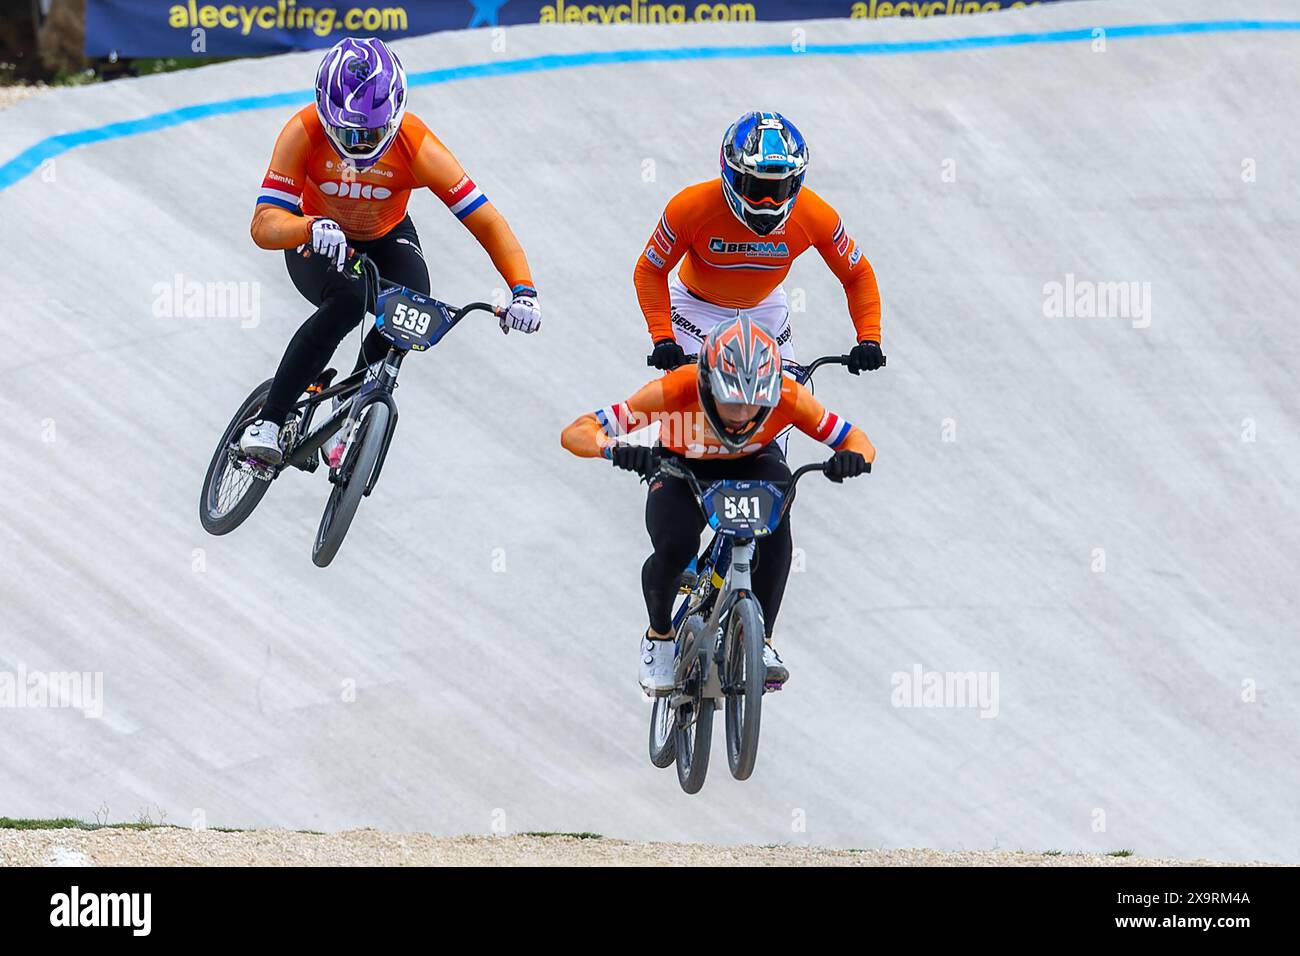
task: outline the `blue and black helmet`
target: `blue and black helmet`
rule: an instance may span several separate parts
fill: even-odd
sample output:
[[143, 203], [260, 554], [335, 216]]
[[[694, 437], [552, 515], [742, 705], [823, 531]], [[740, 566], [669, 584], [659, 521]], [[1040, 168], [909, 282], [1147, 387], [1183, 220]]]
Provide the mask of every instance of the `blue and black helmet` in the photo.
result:
[[721, 147], [720, 164], [724, 195], [737, 218], [758, 235], [768, 235], [786, 222], [792, 210], [808, 164], [808, 150], [805, 140], [797, 128], [780, 114], [771, 112], [749, 112], [736, 121], [727, 131]]

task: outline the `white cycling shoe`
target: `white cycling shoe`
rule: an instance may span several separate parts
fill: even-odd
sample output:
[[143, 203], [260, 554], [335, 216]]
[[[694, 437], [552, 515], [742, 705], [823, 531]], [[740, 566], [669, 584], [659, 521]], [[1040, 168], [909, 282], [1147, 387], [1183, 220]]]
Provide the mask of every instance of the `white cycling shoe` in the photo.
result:
[[640, 684], [646, 695], [654, 697], [666, 695], [674, 686], [675, 641], [673, 639], [661, 640], [649, 639], [648, 634], [641, 639], [639, 675]]
[[763, 660], [766, 670], [765, 685], [770, 689], [778, 689], [783, 686], [789, 677], [789, 671], [772, 645], [764, 643]]
[[240, 440], [240, 449], [246, 454], [269, 465], [277, 465], [281, 463], [283, 454], [280, 444], [280, 426], [272, 422], [259, 419], [246, 428]]

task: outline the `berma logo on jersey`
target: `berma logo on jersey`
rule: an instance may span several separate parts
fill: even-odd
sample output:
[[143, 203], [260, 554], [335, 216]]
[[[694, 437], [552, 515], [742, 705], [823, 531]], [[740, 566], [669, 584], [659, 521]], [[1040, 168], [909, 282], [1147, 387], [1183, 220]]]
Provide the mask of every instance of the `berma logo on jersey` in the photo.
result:
[[709, 250], [715, 253], [744, 255], [748, 257], [771, 258], [784, 258], [789, 257], [789, 248], [785, 242], [731, 242], [718, 237], [712, 237], [709, 242]]

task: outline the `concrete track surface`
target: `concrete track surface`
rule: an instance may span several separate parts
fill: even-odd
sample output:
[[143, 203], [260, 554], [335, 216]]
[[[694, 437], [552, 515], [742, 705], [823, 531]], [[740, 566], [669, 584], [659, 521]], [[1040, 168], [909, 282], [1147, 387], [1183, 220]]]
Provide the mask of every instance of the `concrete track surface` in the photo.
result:
[[[364, 826], [446, 835], [562, 829], [673, 843], [1140, 853], [1160, 857], [1300, 862], [1297, 798], [1300, 424], [1296, 411], [1300, 225], [1300, 32], [1245, 30], [1091, 38], [1093, 26], [1294, 16], [1289, 1], [1062, 3], [1011, 14], [923, 21], [807, 23], [803, 56], [648, 58], [472, 77], [414, 88], [411, 101], [511, 221], [530, 255], [546, 312], [541, 335], [503, 337], [490, 321], [467, 325], [403, 371], [398, 435], [382, 480], [331, 568], [313, 567], [309, 549], [327, 491], [322, 475], [283, 477], [244, 528], [220, 540], [200, 530], [195, 503], [213, 444], [245, 392], [270, 374], [305, 309], [277, 256], [252, 247], [247, 220], [274, 139], [292, 106], [246, 110], [72, 148], [0, 190], [0, 672], [101, 672], [103, 716], [54, 707], [0, 709], [0, 812], [13, 817], [165, 814], [168, 822], [336, 831]], [[648, 378], [630, 270], [665, 201], [682, 186], [716, 174], [717, 139], [729, 121], [750, 107], [780, 108], [812, 141], [810, 184], [835, 205], [879, 274], [889, 368], [869, 376], [821, 375], [817, 394], [868, 431], [880, 450], [875, 474], [845, 486], [806, 483], [793, 518], [798, 558], [777, 637], [794, 677], [765, 709], [758, 770], [744, 785], [728, 777], [720, 738], [706, 789], [690, 799], [644, 756], [648, 709], [635, 686], [643, 491], [629, 477], [561, 453], [558, 432], [575, 415], [623, 397]], [[0, 112], [0, 164], [50, 136], [217, 100], [307, 89], [318, 54], [304, 53], [83, 88], [49, 90]], [[487, 30], [414, 39], [397, 45], [412, 72], [581, 51], [791, 45], [792, 23], [742, 26], [508, 29], [502, 51]], [[440, 296], [454, 303], [490, 294], [499, 281], [483, 253], [431, 195], [411, 202]], [[788, 283], [807, 308], [794, 318], [800, 356], [844, 352], [852, 342], [839, 287], [814, 253], [798, 263]], [[245, 318], [160, 316], [176, 280], [244, 283]], [[917, 672], [983, 675], [987, 706], [905, 707], [900, 685]], [[1051, 315], [1052, 285], [1136, 282], [1137, 297], [1110, 316]], [[1088, 39], [928, 48], [935, 40], [1080, 30]], [[817, 44], [921, 41], [888, 55], [823, 55]], [[792, 460], [824, 456], [797, 439]]]

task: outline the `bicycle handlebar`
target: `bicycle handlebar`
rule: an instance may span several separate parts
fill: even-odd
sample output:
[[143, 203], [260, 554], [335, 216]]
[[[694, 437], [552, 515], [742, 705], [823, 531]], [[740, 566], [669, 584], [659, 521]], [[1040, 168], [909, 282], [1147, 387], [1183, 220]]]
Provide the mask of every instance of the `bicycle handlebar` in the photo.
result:
[[[363, 266], [376, 280], [371, 303], [376, 307], [369, 310], [375, 313], [377, 306], [377, 296], [379, 292], [395, 289], [404, 288], [401, 283], [386, 279], [379, 273], [378, 267], [372, 258], [349, 247], [350, 252], [349, 261], [359, 260]], [[499, 319], [505, 315], [507, 309], [482, 302], [474, 302], [457, 309], [451, 309], [452, 319], [457, 322], [465, 316], [473, 312], [480, 311], [489, 312]], [[301, 254], [305, 259], [313, 254], [311, 248], [304, 248]]]
[[[698, 359], [698, 355], [691, 355], [689, 356], [685, 356], [683, 364], [692, 364], [696, 363]], [[653, 355], [646, 356], [646, 366], [654, 367]]]
[[[783, 370], [792, 373], [797, 381], [801, 384], [806, 384], [812, 377], [816, 370], [824, 365], [840, 365], [847, 366], [850, 361], [850, 355], [844, 354], [823, 356], [806, 365], [790, 360], [782, 360]], [[686, 356], [684, 364], [694, 364], [698, 362], [698, 355]], [[647, 366], [654, 367], [653, 356], [649, 355], [646, 359]]]
[[466, 315], [476, 311], [483, 311], [488, 312], [499, 318], [503, 317], [507, 310], [503, 307], [496, 307], [488, 303], [480, 302], [472, 302], [452, 312], [453, 320], [458, 321]]
[[[791, 361], [783, 361], [783, 368], [787, 371], [791, 371], [801, 384], [807, 384], [816, 370], [825, 365], [838, 365], [847, 366], [851, 360], [848, 354], [823, 356], [806, 365]], [[704, 495], [693, 473], [679, 464], [676, 455], [670, 451], [661, 447], [656, 447], [655, 454], [662, 472], [686, 480], [698, 499]], [[804, 465], [794, 472], [787, 486], [792, 490], [797, 480], [810, 471], [825, 471], [825, 462]], [[686, 356], [686, 365], [698, 362], [698, 355]], [[653, 365], [653, 356], [647, 356], [647, 365]]]
[[[702, 500], [704, 493], [695, 474], [681, 463], [679, 456], [665, 449], [657, 448], [654, 451], [659, 464], [659, 470], [667, 475], [685, 480], [697, 498]], [[792, 496], [794, 487], [805, 474], [816, 471], [825, 473], [826, 462], [813, 462], [804, 465], [794, 471], [789, 480], [775, 483], [785, 485], [787, 497]]]
[[793, 474], [788, 487], [792, 488], [794, 485], [804, 474], [815, 471], [824, 473], [826, 468], [826, 462], [813, 462], [800, 467]]
[[[661, 448], [655, 450], [661, 472], [671, 477], [676, 477], [686, 481], [696, 500], [699, 508], [704, 513], [704, 491], [694, 473], [683, 465], [675, 454]], [[813, 462], [804, 465], [794, 471], [788, 481], [772, 482], [785, 485], [785, 493], [781, 502], [779, 525], [794, 500], [796, 485], [805, 474], [812, 472], [825, 472], [826, 462]]]

